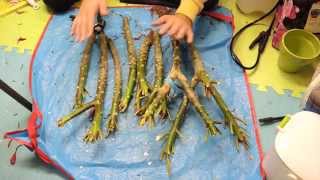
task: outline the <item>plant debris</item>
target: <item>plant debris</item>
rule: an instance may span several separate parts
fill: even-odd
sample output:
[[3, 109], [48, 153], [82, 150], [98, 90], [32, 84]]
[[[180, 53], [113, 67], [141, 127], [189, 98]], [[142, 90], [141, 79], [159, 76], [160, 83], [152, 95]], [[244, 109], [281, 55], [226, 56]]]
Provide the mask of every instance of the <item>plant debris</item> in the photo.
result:
[[24, 41], [27, 40], [27, 39], [23, 37], [19, 37], [17, 40], [17, 44], [19, 44], [19, 43]]

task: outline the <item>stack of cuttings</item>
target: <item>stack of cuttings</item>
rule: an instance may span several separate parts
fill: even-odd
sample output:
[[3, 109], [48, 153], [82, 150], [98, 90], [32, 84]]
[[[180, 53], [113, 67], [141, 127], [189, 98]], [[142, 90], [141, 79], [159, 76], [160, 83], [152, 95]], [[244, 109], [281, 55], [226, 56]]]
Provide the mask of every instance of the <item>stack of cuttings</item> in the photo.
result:
[[[229, 109], [216, 87], [216, 81], [211, 79], [204, 65], [200, 54], [193, 44], [188, 45], [189, 54], [192, 60], [194, 71], [191, 81], [184, 75], [181, 69], [181, 51], [179, 41], [172, 40], [172, 45], [173, 51], [171, 68], [165, 79], [165, 77], [160, 35], [156, 32], [152, 31], [147, 34], [144, 39], [138, 56], [137, 55], [134, 42], [130, 28], [128, 16], [123, 18], [123, 33], [127, 44], [127, 48], [129, 69], [128, 79], [122, 98], [121, 96], [122, 88], [120, 59], [117, 50], [113, 41], [102, 32], [100, 32], [90, 37], [85, 48], [81, 62], [74, 108], [73, 112], [65, 116], [58, 121], [58, 126], [62, 127], [73, 118], [83, 112], [89, 109], [93, 110], [93, 119], [91, 127], [88, 131], [84, 138], [84, 142], [94, 142], [102, 137], [101, 122], [103, 114], [103, 109], [104, 99], [107, 82], [108, 62], [107, 58], [110, 50], [115, 68], [114, 83], [114, 89], [111, 109], [108, 118], [106, 130], [108, 135], [112, 134], [117, 130], [118, 114], [126, 112], [135, 94], [135, 113], [139, 118], [139, 126], [149, 125], [149, 127], [154, 127], [156, 116], [163, 120], [169, 117], [168, 101], [168, 96], [173, 87], [172, 81], [179, 83], [184, 95], [178, 110], [172, 122], [170, 130], [162, 136], [157, 137], [157, 140], [164, 140], [164, 146], [161, 153], [161, 159], [166, 161], [168, 173], [170, 175], [171, 163], [170, 159], [173, 154], [174, 146], [177, 138], [181, 136], [181, 128], [184, 122], [188, 109], [189, 105], [192, 105], [199, 115], [202, 122], [207, 130], [207, 135], [215, 136], [221, 133], [217, 125], [220, 123], [211, 118], [209, 113], [201, 103], [198, 95], [194, 90], [197, 85], [201, 85], [204, 90], [204, 95], [208, 98], [213, 98], [216, 102], [224, 116], [224, 125], [228, 127], [235, 140], [236, 147], [239, 151], [239, 144], [243, 145], [245, 149], [248, 149], [248, 136], [245, 130], [246, 123], [234, 115]], [[83, 99], [85, 94], [85, 86], [88, 74], [90, 54], [97, 35], [99, 40], [100, 56], [99, 75], [96, 96], [94, 100], [88, 103], [83, 103]], [[149, 52], [154, 47], [154, 54], [155, 74], [153, 86], [147, 81], [145, 69], [146, 68]]]

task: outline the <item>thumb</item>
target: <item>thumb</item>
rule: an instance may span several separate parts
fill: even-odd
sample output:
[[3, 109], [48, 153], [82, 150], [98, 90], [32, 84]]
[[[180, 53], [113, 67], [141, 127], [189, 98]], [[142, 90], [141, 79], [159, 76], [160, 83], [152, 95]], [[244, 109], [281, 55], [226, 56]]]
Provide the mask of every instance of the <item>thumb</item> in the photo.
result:
[[99, 7], [99, 12], [101, 16], [106, 16], [108, 13], [107, 7], [106, 0], [100, 0]]

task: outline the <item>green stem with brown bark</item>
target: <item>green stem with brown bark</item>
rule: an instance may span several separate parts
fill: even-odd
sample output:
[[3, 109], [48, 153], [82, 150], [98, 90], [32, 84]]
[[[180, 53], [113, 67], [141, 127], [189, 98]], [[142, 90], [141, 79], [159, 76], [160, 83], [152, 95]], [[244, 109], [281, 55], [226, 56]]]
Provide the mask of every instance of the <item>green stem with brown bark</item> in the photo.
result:
[[195, 92], [188, 81], [188, 80], [185, 75], [181, 72], [180, 65], [181, 67], [181, 61], [179, 44], [176, 40], [173, 43], [173, 67], [169, 75], [171, 79], [179, 81], [180, 85], [181, 85], [184, 92], [187, 97], [201, 117], [208, 131], [208, 135], [214, 136], [220, 133], [219, 129], [215, 126], [216, 122], [210, 118], [209, 114], [199, 100]]
[[224, 117], [225, 125], [229, 127], [230, 131], [235, 137], [235, 141], [237, 149], [239, 149], [239, 143], [241, 143], [247, 150], [249, 145], [248, 142], [248, 136], [245, 130], [240, 126], [238, 122], [243, 122], [244, 125], [246, 125], [244, 121], [235, 116], [229, 109], [227, 105], [218, 91], [215, 86], [215, 81], [211, 80], [209, 76], [209, 75], [205, 69], [202, 58], [201, 58], [200, 54], [194, 46], [192, 43], [189, 48], [191, 51], [192, 58], [193, 62], [193, 65], [195, 69], [195, 79], [199, 82], [201, 82], [204, 87], [205, 91], [205, 95], [208, 97], [213, 96], [216, 102], [224, 115]]
[[90, 36], [87, 42], [84, 50], [83, 53], [80, 65], [80, 69], [79, 78], [77, 86], [74, 109], [76, 109], [82, 105], [84, 96], [85, 96], [85, 87], [87, 79], [90, 59], [91, 53], [92, 48], [96, 38], [95, 39], [95, 35], [91, 35], [93, 36]]
[[169, 112], [167, 106], [167, 96], [170, 90], [170, 85], [165, 83], [164, 85], [163, 82], [163, 76], [164, 72], [163, 61], [162, 51], [160, 39], [160, 35], [156, 32], [151, 32], [152, 38], [152, 40], [154, 44], [154, 48], [155, 70], [155, 76], [154, 87], [152, 92], [146, 103], [136, 114], [141, 117], [139, 123], [142, 127], [145, 123], [149, 123], [149, 126], [152, 127], [154, 126], [155, 122], [154, 123], [155, 114], [159, 114], [159, 115], [161, 119], [165, 119], [169, 114]]
[[188, 107], [189, 101], [187, 97], [188, 96], [184, 96], [182, 101], [180, 105], [175, 118], [172, 125], [171, 126], [169, 133], [165, 135], [165, 144], [161, 152], [160, 159], [162, 160], [166, 160], [166, 163], [168, 175], [172, 174], [171, 173], [171, 161], [170, 159], [171, 157], [174, 153], [174, 145], [177, 138], [181, 133], [180, 134], [180, 129], [183, 124], [185, 119], [185, 115]]
[[144, 96], [148, 95], [151, 91], [150, 84], [149, 86], [147, 79], [146, 81], [145, 69], [146, 63], [147, 65], [148, 56], [152, 43], [152, 33], [149, 33], [145, 38], [142, 43], [140, 53], [140, 57], [138, 61], [137, 70], [137, 80], [139, 85], [139, 89], [138, 93], [142, 96]]
[[137, 68], [137, 59], [136, 52], [134, 44], [134, 41], [131, 32], [129, 24], [129, 20], [128, 17], [124, 17], [123, 22], [123, 26], [124, 36], [127, 43], [128, 54], [129, 68], [129, 75], [126, 89], [121, 101], [119, 105], [119, 108], [120, 112], [125, 112], [127, 109], [132, 98], [134, 89], [136, 84]]
[[82, 59], [80, 70], [78, 86], [76, 98], [77, 102], [74, 111], [65, 116], [58, 120], [58, 126], [62, 127], [73, 118], [77, 116], [90, 108], [94, 108], [93, 120], [91, 126], [88, 131], [84, 138], [84, 142], [94, 142], [102, 137], [101, 125], [101, 121], [103, 117], [103, 113], [105, 93], [107, 81], [108, 63], [108, 50], [107, 46], [106, 37], [104, 33], [98, 33], [99, 41], [100, 53], [99, 74], [95, 99], [89, 103], [83, 104], [82, 101], [86, 79], [87, 78], [88, 64], [89, 63], [91, 50], [94, 38], [90, 37], [89, 41], [86, 46], [84, 51], [84, 55]]
[[104, 33], [100, 33], [98, 34], [99, 40], [100, 53], [99, 72], [98, 83], [96, 92], [95, 105], [95, 109], [92, 124], [90, 128], [84, 138], [85, 143], [86, 142], [94, 142], [102, 137], [101, 125], [101, 121], [103, 118], [104, 101], [107, 82], [108, 62], [108, 50], [107, 41], [106, 37]]
[[154, 51], [155, 69], [155, 74], [154, 89], [157, 89], [161, 87], [163, 83], [164, 75], [164, 69], [163, 60], [162, 49], [160, 40], [160, 36], [158, 32], [153, 32]]
[[161, 103], [168, 94], [170, 91], [170, 85], [165, 83], [161, 88], [159, 88], [155, 94], [155, 97], [151, 99], [152, 100], [145, 105], [146, 106], [145, 111], [142, 116], [139, 123], [140, 126], [144, 126], [147, 122], [149, 125], [149, 127], [153, 127], [155, 123], [154, 118], [158, 108]]
[[[163, 58], [161, 44], [161, 38], [158, 32], [153, 32], [154, 50], [155, 68], [155, 77], [154, 88], [155, 90], [160, 88], [163, 84], [164, 78], [164, 73]], [[161, 119], [164, 119], [168, 117], [169, 115], [168, 106], [168, 102], [167, 97], [164, 97], [161, 103], [158, 107], [158, 113]]]
[[58, 127], [62, 127], [72, 119], [87, 110], [94, 107], [95, 103], [95, 101], [92, 101], [89, 103], [79, 105], [76, 109], [67, 115], [63, 117], [58, 120]]
[[118, 117], [120, 100], [121, 98], [121, 84], [122, 80], [121, 75], [121, 70], [120, 57], [118, 52], [113, 41], [110, 39], [108, 39], [108, 46], [111, 52], [112, 57], [114, 65], [115, 72], [114, 79], [114, 85], [113, 92], [112, 105], [108, 118], [107, 122], [108, 122], [107, 128], [108, 134], [109, 135], [115, 132], [117, 128]]
[[151, 88], [146, 79], [145, 74], [145, 67], [147, 63], [149, 51], [151, 47], [152, 43], [152, 32], [150, 32], [144, 39], [141, 46], [139, 60], [138, 58], [137, 65], [137, 83], [135, 101], [135, 112], [137, 112], [139, 111], [141, 107], [142, 99], [143, 98], [148, 95], [151, 91]]

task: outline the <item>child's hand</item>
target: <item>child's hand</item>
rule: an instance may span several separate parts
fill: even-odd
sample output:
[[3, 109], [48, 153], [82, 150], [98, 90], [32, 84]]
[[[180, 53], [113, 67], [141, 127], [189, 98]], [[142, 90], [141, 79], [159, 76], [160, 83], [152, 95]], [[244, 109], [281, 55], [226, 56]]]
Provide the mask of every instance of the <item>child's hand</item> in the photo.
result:
[[108, 14], [107, 10], [107, 6], [105, 0], [83, 0], [81, 4], [80, 11], [79, 13], [74, 20], [72, 25], [71, 32], [77, 42], [82, 41], [89, 37], [93, 32], [93, 29], [97, 13], [100, 13], [101, 16], [104, 16]]
[[167, 34], [171, 36], [171, 37], [175, 39], [180, 40], [184, 38], [186, 39], [188, 43], [192, 43], [193, 42], [193, 38], [192, 21], [186, 16], [182, 14], [176, 14], [174, 15], [165, 15], [153, 22], [153, 25], [158, 26], [159, 26], [159, 34], [164, 35], [162, 34]]

